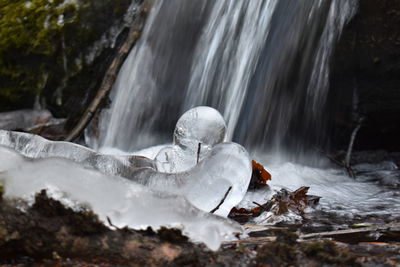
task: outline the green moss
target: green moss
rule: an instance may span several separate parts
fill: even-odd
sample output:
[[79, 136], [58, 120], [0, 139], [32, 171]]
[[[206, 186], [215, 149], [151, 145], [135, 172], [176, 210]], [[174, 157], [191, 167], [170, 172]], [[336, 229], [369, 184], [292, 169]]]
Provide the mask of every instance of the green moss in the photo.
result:
[[[70, 77], [76, 78], [83, 68], [89, 69], [94, 66], [86, 66], [84, 60], [85, 55], [89, 53], [92, 46], [110, 27], [115, 20], [120, 20], [131, 1], [125, 0], [116, 1], [112, 0], [95, 1], [89, 0], [78, 0], [68, 3], [63, 0], [0, 0], [0, 111], [4, 110], [31, 107], [36, 94], [46, 94], [48, 102], [54, 101], [54, 95], [58, 88], [66, 89], [65, 94], [76, 93], [82, 98], [90, 81], [85, 79], [89, 76], [87, 72], [78, 78], [73, 87], [68, 84]], [[80, 82], [81, 77], [84, 81]]]
[[308, 257], [314, 258], [320, 261], [332, 264], [354, 264], [356, 259], [355, 256], [347, 252], [341, 250], [331, 241], [323, 240], [325, 241], [318, 241], [309, 243], [304, 246], [303, 251]]
[[271, 243], [263, 246], [257, 251], [256, 262], [267, 264], [273, 266], [289, 266], [295, 264], [296, 262], [297, 253], [295, 248], [289, 245], [281, 243]]
[[[43, 74], [50, 72], [58, 68], [60, 42], [66, 26], [75, 22], [77, 15], [77, 6], [70, 4], [63, 5], [63, 0], [34, 0], [30, 1], [22, 0], [0, 0], [0, 74], [1, 84], [0, 97], [3, 103], [8, 101], [10, 105], [19, 101], [26, 96], [31, 96], [40, 93], [43, 87], [46, 82]], [[65, 19], [61, 24], [61, 18]]]

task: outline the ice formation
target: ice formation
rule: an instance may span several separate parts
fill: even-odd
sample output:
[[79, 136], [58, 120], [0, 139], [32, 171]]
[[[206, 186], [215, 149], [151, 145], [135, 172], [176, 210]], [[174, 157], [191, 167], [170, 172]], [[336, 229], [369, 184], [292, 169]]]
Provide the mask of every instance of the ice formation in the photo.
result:
[[184, 197], [164, 192], [157, 191], [120, 177], [104, 174], [95, 170], [86, 168], [81, 165], [66, 159], [57, 158], [37, 159], [28, 160], [15, 152], [0, 146], [0, 182], [5, 184], [5, 197], [19, 197], [27, 199], [32, 199], [34, 193], [47, 188], [50, 194], [63, 202], [73, 206], [77, 204], [87, 204], [104, 222], [108, 216], [117, 227], [127, 226], [137, 229], [143, 229], [149, 226], [156, 229], [162, 226], [182, 228], [184, 234], [194, 241], [204, 242], [210, 248], [214, 250], [218, 249], [222, 241], [234, 239], [234, 233], [242, 232], [242, 228], [235, 222], [202, 211], [192, 206]]
[[57, 157], [69, 159], [84, 165], [84, 166], [93, 168], [107, 174], [117, 174], [120, 176], [129, 177], [134, 175], [138, 168], [154, 166], [153, 161], [143, 157], [137, 156], [128, 156], [106, 155], [98, 153], [90, 149], [80, 145], [68, 142], [50, 141], [37, 135], [25, 133], [0, 130], [0, 145], [13, 149], [25, 156], [31, 158], [46, 158]]
[[224, 141], [226, 130], [226, 124], [221, 114], [216, 110], [210, 107], [200, 106], [191, 109], [184, 113], [177, 122], [174, 132], [173, 141], [173, 145], [162, 149], [155, 158], [158, 171], [173, 173], [185, 171], [196, 165], [215, 145]]
[[252, 172], [251, 161], [245, 149], [236, 143], [222, 143], [225, 137], [226, 127], [225, 121], [218, 111], [210, 107], [201, 106], [189, 110], [181, 116], [176, 125], [173, 138], [173, 145], [162, 148], [155, 158], [157, 171], [148, 169], [131, 178], [150, 187], [183, 195], [195, 206], [205, 211], [210, 211], [217, 207], [219, 203], [224, 200], [215, 213], [222, 216], [227, 216], [232, 207], [239, 203], [246, 193]]
[[55, 123], [61, 119], [54, 119], [51, 113], [47, 110], [31, 110], [25, 109], [27, 110], [20, 110], [5, 112], [0, 113], [0, 129], [11, 130], [19, 129], [23, 129], [27, 130], [35, 127], [40, 125], [44, 125], [47, 123]]
[[140, 156], [106, 155], [101, 154], [79, 145], [67, 142], [53, 142], [32, 134], [4, 131], [0, 131], [0, 145], [13, 149], [27, 157], [35, 159], [39, 158], [43, 159], [47, 158], [47, 161], [37, 161], [36, 166], [43, 164], [42, 169], [47, 169], [42, 162], [53, 162], [60, 164], [59, 158], [69, 159], [84, 166], [98, 170], [105, 174], [121, 176], [152, 189], [185, 197], [193, 206], [206, 212], [214, 211], [216, 215], [227, 216], [232, 208], [240, 202], [246, 193], [251, 177], [252, 170], [251, 161], [246, 150], [238, 144], [232, 143], [222, 143], [225, 137], [226, 125], [221, 115], [214, 109], [207, 107], [197, 107], [186, 112], [179, 120], [175, 129], [173, 146], [163, 148], [158, 154], [155, 161]]
[[223, 216], [227, 216], [230, 210], [242, 200], [247, 190], [250, 181], [252, 170], [251, 161], [247, 152], [242, 146], [234, 143], [223, 143], [217, 145], [194, 167], [186, 171], [177, 173], [164, 173], [148, 168], [136, 174], [132, 179], [151, 188], [175, 193], [183, 195], [196, 207], [205, 211], [210, 211], [217, 207], [228, 191], [229, 191], [221, 206], [214, 213]]
[[215, 208], [224, 197], [225, 193], [232, 187], [224, 202], [215, 213], [222, 216], [227, 216], [231, 208], [241, 201], [245, 194], [251, 177], [251, 161], [245, 149], [238, 144], [230, 143], [223, 143], [215, 146], [199, 164], [185, 172], [173, 173], [163, 173], [152, 168], [152, 161], [143, 157], [133, 156], [121, 156], [103, 155], [79, 145], [66, 142], [57, 142], [49, 141], [39, 136], [23, 133], [4, 131], [0, 131], [0, 145], [13, 149], [30, 158], [62, 158], [72, 160], [84, 166], [96, 169], [106, 174], [117, 175], [139, 183], [148, 187], [185, 196], [194, 206], [205, 211], [210, 211]]

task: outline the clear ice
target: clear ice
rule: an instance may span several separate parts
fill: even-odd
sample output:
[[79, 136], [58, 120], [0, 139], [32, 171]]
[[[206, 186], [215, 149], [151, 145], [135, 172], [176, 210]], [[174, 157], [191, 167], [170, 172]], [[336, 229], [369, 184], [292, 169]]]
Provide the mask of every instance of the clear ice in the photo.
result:
[[198, 161], [202, 160], [215, 145], [224, 142], [226, 131], [226, 124], [221, 114], [213, 108], [204, 106], [200, 106], [191, 109], [184, 113], [177, 122], [174, 132], [173, 139], [173, 145], [162, 149], [155, 158], [157, 170], [164, 172], [173, 173], [185, 171], [196, 165]]
[[[116, 225], [142, 228], [149, 226], [157, 228], [161, 226], [182, 227], [187, 235], [194, 240], [205, 242], [211, 248], [216, 249], [222, 241], [234, 232], [240, 232], [241, 228], [233, 222], [208, 214], [212, 211], [217, 215], [226, 217], [232, 208], [238, 204], [246, 194], [252, 171], [251, 160], [246, 150], [240, 145], [233, 143], [223, 143], [227, 126], [219, 112], [209, 107], [198, 107], [185, 112], [177, 123], [173, 139], [173, 145], [162, 148], [154, 160], [139, 156], [125, 155], [107, 155], [96, 152], [83, 146], [67, 142], [50, 141], [36, 135], [0, 130], [0, 170], [6, 171], [1, 174], [6, 184], [6, 196], [28, 197], [42, 189], [46, 188], [67, 202], [86, 203], [103, 219], [109, 216]], [[32, 161], [27, 160], [18, 154], [7, 149], [15, 150]]]
[[140, 175], [132, 177], [137, 181], [150, 187], [183, 195], [195, 206], [205, 211], [211, 211], [223, 200], [222, 204], [214, 213], [223, 216], [227, 216], [232, 208], [239, 203], [246, 193], [252, 173], [251, 160], [245, 149], [236, 143], [223, 143], [226, 132], [226, 124], [221, 114], [211, 107], [201, 106], [189, 110], [180, 117], [175, 127], [172, 146], [167, 146], [160, 150], [155, 159], [157, 171], [147, 170]]
[[29, 158], [45, 158], [58, 157], [72, 160], [85, 166], [93, 168], [107, 174], [113, 174], [125, 177], [129, 177], [134, 175], [138, 168], [149, 167], [154, 167], [154, 162], [144, 157], [124, 155], [119, 156], [115, 155], [107, 155], [98, 153], [86, 147], [74, 143], [57, 141], [50, 141], [37, 135], [26, 133], [0, 130], [0, 145], [10, 148]]
[[[205, 211], [210, 211], [214, 209], [224, 199], [222, 204], [214, 213], [223, 216], [227, 216], [232, 208], [241, 201], [246, 193], [251, 176], [252, 170], [251, 161], [247, 152], [242, 146], [234, 143], [222, 143], [217, 145], [205, 155], [203, 160], [187, 171], [176, 173], [164, 173], [148, 168], [131, 178], [136, 181], [151, 188], [179, 194], [185, 196], [194, 206]], [[224, 196], [229, 191], [225, 199]]]
[[[104, 221], [109, 217], [114, 224], [119, 227], [128, 226], [135, 229], [144, 229], [150, 225], [154, 230], [162, 226], [180, 228], [192, 241], [203, 242], [212, 250], [218, 249], [222, 241], [234, 239], [234, 234], [243, 232], [241, 226], [233, 221], [199, 210], [188, 202], [184, 197], [166, 192], [161, 192], [117, 176], [107, 175], [95, 170], [86, 168], [80, 164], [67, 159], [57, 158], [35, 159], [27, 159], [11, 150], [0, 146], [0, 182], [5, 185], [5, 196], [33, 199], [33, 194], [43, 189], [47, 189], [50, 195], [73, 207], [77, 205], [86, 205], [99, 215], [100, 219]], [[223, 182], [216, 182], [215, 185], [223, 185]], [[195, 193], [200, 194], [205, 192], [198, 191]], [[233, 149], [239, 149], [235, 145]]]

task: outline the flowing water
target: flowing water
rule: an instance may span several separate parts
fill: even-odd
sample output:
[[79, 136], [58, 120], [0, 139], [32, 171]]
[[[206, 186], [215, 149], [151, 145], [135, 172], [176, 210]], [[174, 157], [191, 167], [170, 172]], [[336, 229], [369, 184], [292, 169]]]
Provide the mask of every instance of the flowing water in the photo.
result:
[[123, 66], [111, 95], [111, 107], [103, 111], [100, 117], [100, 135], [96, 138], [87, 135], [87, 143], [97, 149], [113, 149], [129, 152], [172, 141], [171, 134], [180, 115], [192, 107], [202, 105], [212, 106], [221, 112], [228, 125], [227, 138], [243, 145], [271, 170], [273, 177], [273, 188], [287, 187], [293, 189], [302, 185], [311, 186], [311, 193], [322, 196], [321, 208], [351, 217], [355, 214], [388, 214], [399, 217], [399, 202], [396, 192], [368, 183], [362, 183], [349, 179], [344, 172], [333, 169], [319, 169], [291, 163], [270, 164], [281, 155], [286, 159], [304, 162], [310, 153], [309, 148], [313, 146], [324, 147], [328, 144], [327, 133], [331, 122], [328, 105], [329, 73], [330, 59], [342, 30], [357, 10], [357, 0], [317, 0], [313, 1], [263, 0], [258, 1], [242, 0], [201, 1], [167, 0], [155, 1], [140, 40], [131, 52]]
[[356, 1], [348, 0], [322, 1], [299, 1], [277, 0], [247, 1], [226, 0], [222, 1], [192, 1], [173, 0], [169, 1], [157, 1], [150, 14], [141, 39], [130, 54], [124, 65], [113, 89], [111, 108], [102, 113], [100, 137], [90, 142], [93, 147], [112, 147], [127, 151], [131, 151], [169, 141], [169, 136], [179, 116], [192, 107], [202, 105], [212, 106], [222, 113], [228, 125], [228, 138], [249, 147], [262, 147], [281, 152], [290, 151], [289, 155], [301, 155], [309, 145], [323, 145], [326, 141], [326, 132], [329, 121], [326, 105], [330, 56], [343, 27], [356, 10]]
[[[309, 151], [307, 147], [326, 145], [329, 126], [328, 92], [329, 62], [335, 43], [344, 27], [356, 10], [356, 0], [317, 0], [313, 1], [273, 0], [159, 0], [154, 3], [141, 38], [126, 60], [113, 89], [111, 107], [100, 115], [100, 135], [96, 138], [87, 134], [89, 144], [98, 150], [112, 152], [107, 155], [73, 143], [52, 141], [26, 133], [0, 131], [0, 183], [4, 188], [4, 197], [22, 198], [32, 201], [34, 193], [46, 188], [51, 196], [74, 208], [88, 205], [103, 221], [110, 220], [119, 227], [129, 226], [138, 229], [164, 226], [181, 228], [191, 240], [204, 242], [209, 248], [216, 250], [224, 240], [233, 240], [242, 227], [226, 217], [233, 206], [254, 207], [254, 201], [264, 203], [278, 190], [285, 188], [292, 190], [308, 185], [311, 193], [322, 197], [319, 207], [306, 211], [307, 220], [296, 214], [275, 217], [272, 223], [266, 212], [253, 221], [258, 224], [275, 223], [280, 220], [291, 223], [301, 222], [303, 229], [311, 222], [312, 231], [321, 226], [328, 226], [332, 229], [345, 227], [354, 222], [379, 223], [400, 220], [400, 201], [398, 189], [400, 185], [399, 155], [353, 166], [358, 180], [350, 179], [345, 172], [321, 161], [318, 168], [298, 163], [307, 161], [315, 152]], [[274, 177], [267, 188], [247, 192], [252, 173], [251, 158], [261, 161]], [[191, 108], [200, 105], [212, 106], [223, 114], [208, 107]], [[234, 141], [246, 147], [230, 142], [220, 143], [226, 134], [226, 141]], [[133, 151], [137, 155], [143, 155], [149, 158], [131, 156]], [[355, 128], [352, 141], [358, 132]], [[173, 141], [173, 145], [161, 145]]]

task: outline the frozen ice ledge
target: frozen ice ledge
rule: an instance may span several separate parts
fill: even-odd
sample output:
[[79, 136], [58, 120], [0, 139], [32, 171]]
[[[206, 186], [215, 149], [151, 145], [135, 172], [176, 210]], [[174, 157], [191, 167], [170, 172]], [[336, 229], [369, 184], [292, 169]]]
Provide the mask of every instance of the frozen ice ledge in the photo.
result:
[[119, 227], [127, 226], [137, 229], [142, 229], [150, 226], [155, 229], [163, 226], [180, 228], [192, 241], [203, 242], [211, 249], [218, 249], [222, 241], [235, 238], [235, 234], [243, 232], [241, 226], [227, 219], [208, 213], [217, 206], [216, 215], [227, 216], [231, 208], [241, 201], [247, 189], [251, 174], [251, 161], [245, 149], [236, 143], [221, 143], [213, 147], [197, 165], [185, 171], [174, 173], [164, 173], [155, 169], [153, 160], [137, 156], [126, 156], [104, 155], [74, 143], [49, 141], [36, 135], [0, 130], [0, 181], [5, 184], [5, 196], [32, 199], [35, 192], [46, 189], [56, 198], [72, 206], [83, 204], [88, 205], [103, 221], [108, 217]]

